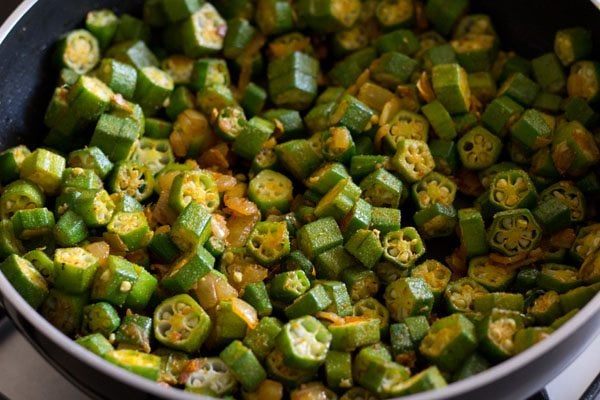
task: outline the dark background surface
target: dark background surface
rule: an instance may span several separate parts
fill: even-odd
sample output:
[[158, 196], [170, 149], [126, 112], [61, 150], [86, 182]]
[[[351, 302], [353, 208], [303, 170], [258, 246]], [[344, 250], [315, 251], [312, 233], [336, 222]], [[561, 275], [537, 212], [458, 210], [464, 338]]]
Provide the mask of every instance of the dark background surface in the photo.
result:
[[15, 7], [22, 1], [20, 0], [0, 0], [0, 21], [4, 21], [10, 14]]

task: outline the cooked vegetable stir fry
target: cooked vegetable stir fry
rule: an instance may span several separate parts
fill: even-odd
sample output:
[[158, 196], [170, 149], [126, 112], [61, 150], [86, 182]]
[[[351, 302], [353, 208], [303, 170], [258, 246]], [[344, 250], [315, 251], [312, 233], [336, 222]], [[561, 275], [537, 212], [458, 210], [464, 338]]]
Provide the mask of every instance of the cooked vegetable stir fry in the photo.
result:
[[140, 17], [103, 10], [89, 11], [83, 27], [59, 38], [54, 60], [60, 77], [44, 118], [48, 131], [43, 147], [34, 150], [22, 145], [0, 152], [0, 270], [29, 304], [76, 342], [108, 361], [145, 378], [195, 393], [233, 399], [378, 399], [436, 389], [478, 373], [538, 343], [562, 325], [600, 290], [600, 224], [591, 222], [598, 216], [600, 144], [600, 62], [591, 60], [591, 34], [582, 27], [566, 27], [556, 33], [554, 48], [530, 61], [499, 46], [499, 38], [488, 15], [470, 14], [468, 0], [226, 0], [146, 0]]

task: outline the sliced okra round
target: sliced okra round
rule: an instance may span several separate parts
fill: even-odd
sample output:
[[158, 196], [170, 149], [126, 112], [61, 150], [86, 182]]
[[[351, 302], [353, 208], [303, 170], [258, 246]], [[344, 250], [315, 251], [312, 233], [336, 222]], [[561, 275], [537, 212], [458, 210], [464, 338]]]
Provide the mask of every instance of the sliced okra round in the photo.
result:
[[248, 238], [246, 247], [251, 255], [263, 265], [270, 265], [282, 259], [290, 253], [290, 246], [289, 235], [286, 222], [270, 222], [264, 221], [258, 223]]
[[285, 363], [291, 367], [306, 369], [316, 368], [325, 361], [325, 358], [331, 342], [332, 336], [325, 326], [315, 318], [311, 316], [304, 316], [290, 321], [284, 325], [277, 341], [277, 347], [283, 354]]
[[571, 222], [576, 223], [584, 221], [586, 216], [586, 207], [585, 196], [577, 186], [569, 181], [560, 181], [545, 189], [540, 195], [540, 201], [544, 201], [553, 196], [556, 198], [568, 207], [570, 211], [570, 216]]
[[117, 164], [108, 183], [109, 188], [113, 192], [123, 192], [139, 201], [144, 201], [153, 193], [154, 181], [153, 174], [150, 168], [136, 162], [130, 161], [125, 161]]
[[140, 211], [140, 212], [116, 212], [107, 226], [107, 231], [116, 234], [126, 246], [129, 251], [145, 248], [152, 238], [152, 232], [149, 226], [148, 222], [144, 213]]
[[167, 299], [157, 306], [154, 312], [154, 335], [157, 340], [167, 347], [192, 353], [198, 351], [210, 333], [211, 323], [210, 319], [204, 310], [188, 294], [180, 294]]
[[392, 160], [392, 164], [396, 171], [408, 182], [415, 182], [420, 180], [434, 169], [435, 163], [426, 142], [420, 140], [408, 139], [403, 139], [397, 142], [397, 150]]
[[537, 192], [529, 176], [524, 170], [518, 169], [511, 169], [513, 170], [501, 171], [494, 176], [490, 186], [490, 201], [498, 210], [508, 210], [518, 208], [529, 208], [534, 206], [537, 200]]
[[213, 177], [206, 171], [201, 170], [185, 171], [177, 175], [173, 180], [170, 191], [169, 200], [170, 207], [179, 212], [183, 211], [191, 202], [199, 203], [205, 207], [210, 212], [214, 212], [218, 207], [220, 203], [220, 198], [216, 183]]
[[454, 313], [469, 313], [474, 311], [474, 300], [488, 293], [487, 289], [469, 277], [465, 277], [449, 283], [444, 293], [444, 296], [448, 310]]
[[5, 259], [0, 265], [0, 269], [7, 279], [21, 295], [32, 307], [37, 308], [41, 305], [49, 293], [47, 283], [43, 276], [34, 267], [28, 260], [17, 255], [13, 254]]
[[425, 252], [425, 246], [416, 229], [412, 227], [407, 227], [397, 231], [393, 231], [386, 234], [382, 240], [383, 250], [384, 248], [383, 258], [386, 259], [404, 269], [410, 268]]
[[15, 212], [19, 210], [29, 209], [43, 207], [45, 200], [45, 195], [37, 184], [24, 180], [17, 180], [6, 186], [0, 197], [0, 216], [5, 219], [12, 217]]
[[478, 126], [472, 129], [459, 139], [458, 143], [458, 152], [462, 163], [466, 168], [474, 170], [482, 170], [489, 167], [495, 163], [500, 155], [502, 144], [501, 140], [486, 129]]
[[491, 248], [507, 256], [513, 256], [522, 253], [526, 253], [534, 249], [538, 244], [542, 235], [542, 230], [528, 209], [512, 209], [514, 210], [504, 211], [495, 214], [492, 224], [489, 229], [488, 234], [488, 241]]
[[100, 60], [100, 49], [98, 41], [94, 35], [83, 29], [79, 29], [66, 34], [59, 43], [56, 52], [56, 58], [59, 65], [71, 69], [79, 74], [84, 74], [93, 69]]
[[418, 182], [412, 185], [412, 192], [413, 198], [418, 207], [423, 209], [428, 207], [435, 203], [440, 203], [444, 205], [452, 205], [456, 195], [456, 184], [447, 177], [437, 172], [431, 172]]
[[503, 266], [494, 264], [487, 255], [471, 259], [468, 268], [468, 276], [475, 281], [487, 289], [494, 292], [498, 292], [506, 290], [510, 286], [516, 275], [516, 271]]
[[139, 164], [147, 166], [153, 174], [157, 174], [159, 172], [166, 166], [174, 161], [174, 156], [169, 142], [167, 139], [163, 139], [141, 138], [139, 141], [133, 155], [132, 160], [138, 162]]
[[248, 196], [250, 200], [257, 204], [262, 213], [267, 213], [273, 209], [282, 212], [288, 212], [291, 203], [293, 192], [292, 182], [284, 175], [272, 170], [266, 169], [261, 171], [253, 178], [250, 181], [248, 189]]
[[423, 279], [429, 287], [431, 291], [436, 299], [442, 296], [452, 276], [452, 271], [440, 262], [433, 259], [429, 259], [411, 269], [410, 274], [411, 277], [418, 277]]
[[193, 370], [185, 373], [185, 391], [212, 396], [224, 396], [233, 393], [237, 387], [237, 381], [228, 366], [219, 357], [210, 357], [208, 358], [203, 358], [192, 361]]
[[424, 279], [417, 277], [415, 278], [412, 277], [408, 278], [401, 278], [386, 287], [384, 296], [391, 318], [397, 321], [402, 321], [407, 317], [419, 315], [429, 315], [433, 306], [434, 300], [434, 296]]

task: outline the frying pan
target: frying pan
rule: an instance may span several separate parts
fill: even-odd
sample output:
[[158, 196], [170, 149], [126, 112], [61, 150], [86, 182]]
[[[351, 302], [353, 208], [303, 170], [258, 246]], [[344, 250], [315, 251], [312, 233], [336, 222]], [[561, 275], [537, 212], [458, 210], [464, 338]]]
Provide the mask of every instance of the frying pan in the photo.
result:
[[[46, 131], [42, 123], [43, 115], [56, 81], [56, 72], [51, 69], [49, 60], [53, 44], [62, 33], [81, 25], [87, 11], [96, 8], [111, 8], [120, 13], [140, 11], [142, 0], [25, 0], [0, 29], [0, 149], [21, 143], [33, 146], [40, 141]], [[461, 399], [520, 399], [528, 397], [542, 388], [585, 350], [600, 329], [600, 296], [596, 296], [575, 317], [544, 341], [519, 355], [478, 375], [450, 385], [442, 390], [424, 393], [402, 398], [408, 400]], [[198, 400], [202, 397], [171, 388], [165, 388], [112, 365], [74, 343], [51, 325], [24, 301], [0, 273], [0, 301], [17, 328], [40, 353], [62, 374], [92, 398], [105, 399], [125, 398], [129, 400], [158, 399]], [[596, 44], [600, 46], [600, 13], [591, 2], [583, 0], [558, 1], [534, 0], [472, 0], [473, 11], [490, 14], [501, 37], [503, 47], [513, 49], [526, 57], [534, 57], [550, 50], [556, 29], [578, 25], [592, 29]]]

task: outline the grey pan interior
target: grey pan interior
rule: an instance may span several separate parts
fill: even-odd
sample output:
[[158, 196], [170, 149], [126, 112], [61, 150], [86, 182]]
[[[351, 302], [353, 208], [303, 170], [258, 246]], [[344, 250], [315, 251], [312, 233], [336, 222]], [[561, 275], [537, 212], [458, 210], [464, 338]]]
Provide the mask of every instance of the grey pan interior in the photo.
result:
[[[27, 55], [32, 63], [44, 65], [38, 58], [47, 53], [48, 48], [60, 32], [70, 29], [80, 23], [85, 10], [101, 6], [131, 9], [140, 4], [139, 0], [114, 1], [52, 0], [25, 0], [0, 29], [0, 64], [0, 74], [5, 81], [0, 83], [0, 107], [4, 131], [0, 135], [1, 147], [21, 141], [34, 142], [33, 136], [41, 134], [39, 123], [25, 118], [36, 114], [39, 122], [43, 103], [48, 101], [50, 84], [44, 81], [48, 76], [17, 77], [20, 79], [31, 79], [35, 82], [23, 81], [19, 90], [8, 92], [11, 88], [6, 82], [15, 79], [9, 74], [19, 62], [8, 59], [2, 51], [7, 49], [18, 49], [20, 44], [33, 41]], [[519, 355], [474, 377], [450, 385], [445, 389], [402, 398], [408, 400], [461, 399], [520, 399], [535, 393], [560, 372], [587, 347], [600, 328], [600, 297], [596, 296], [586, 307], [548, 339]], [[48, 323], [29, 306], [0, 273], [0, 297], [10, 318], [34, 346], [65, 376], [94, 398], [163, 399], [198, 399], [202, 397], [169, 388], [164, 388], [112, 365], [78, 346]], [[525, 52], [548, 48], [548, 32], [561, 26], [560, 21], [573, 24], [579, 22], [592, 28], [598, 27], [598, 12], [586, 1], [557, 2], [529, 1], [505, 1], [501, 2], [473, 0], [476, 7], [492, 14], [501, 31], [506, 31], [510, 43]], [[50, 29], [48, 21], [42, 20], [49, 15], [56, 18], [64, 13], [64, 22]], [[40, 22], [32, 25], [24, 25], [27, 18]], [[535, 9], [535, 16], [522, 14]], [[526, 36], [528, 43], [518, 42]], [[600, 32], [594, 31], [596, 38]], [[37, 96], [30, 101], [29, 96]]]

